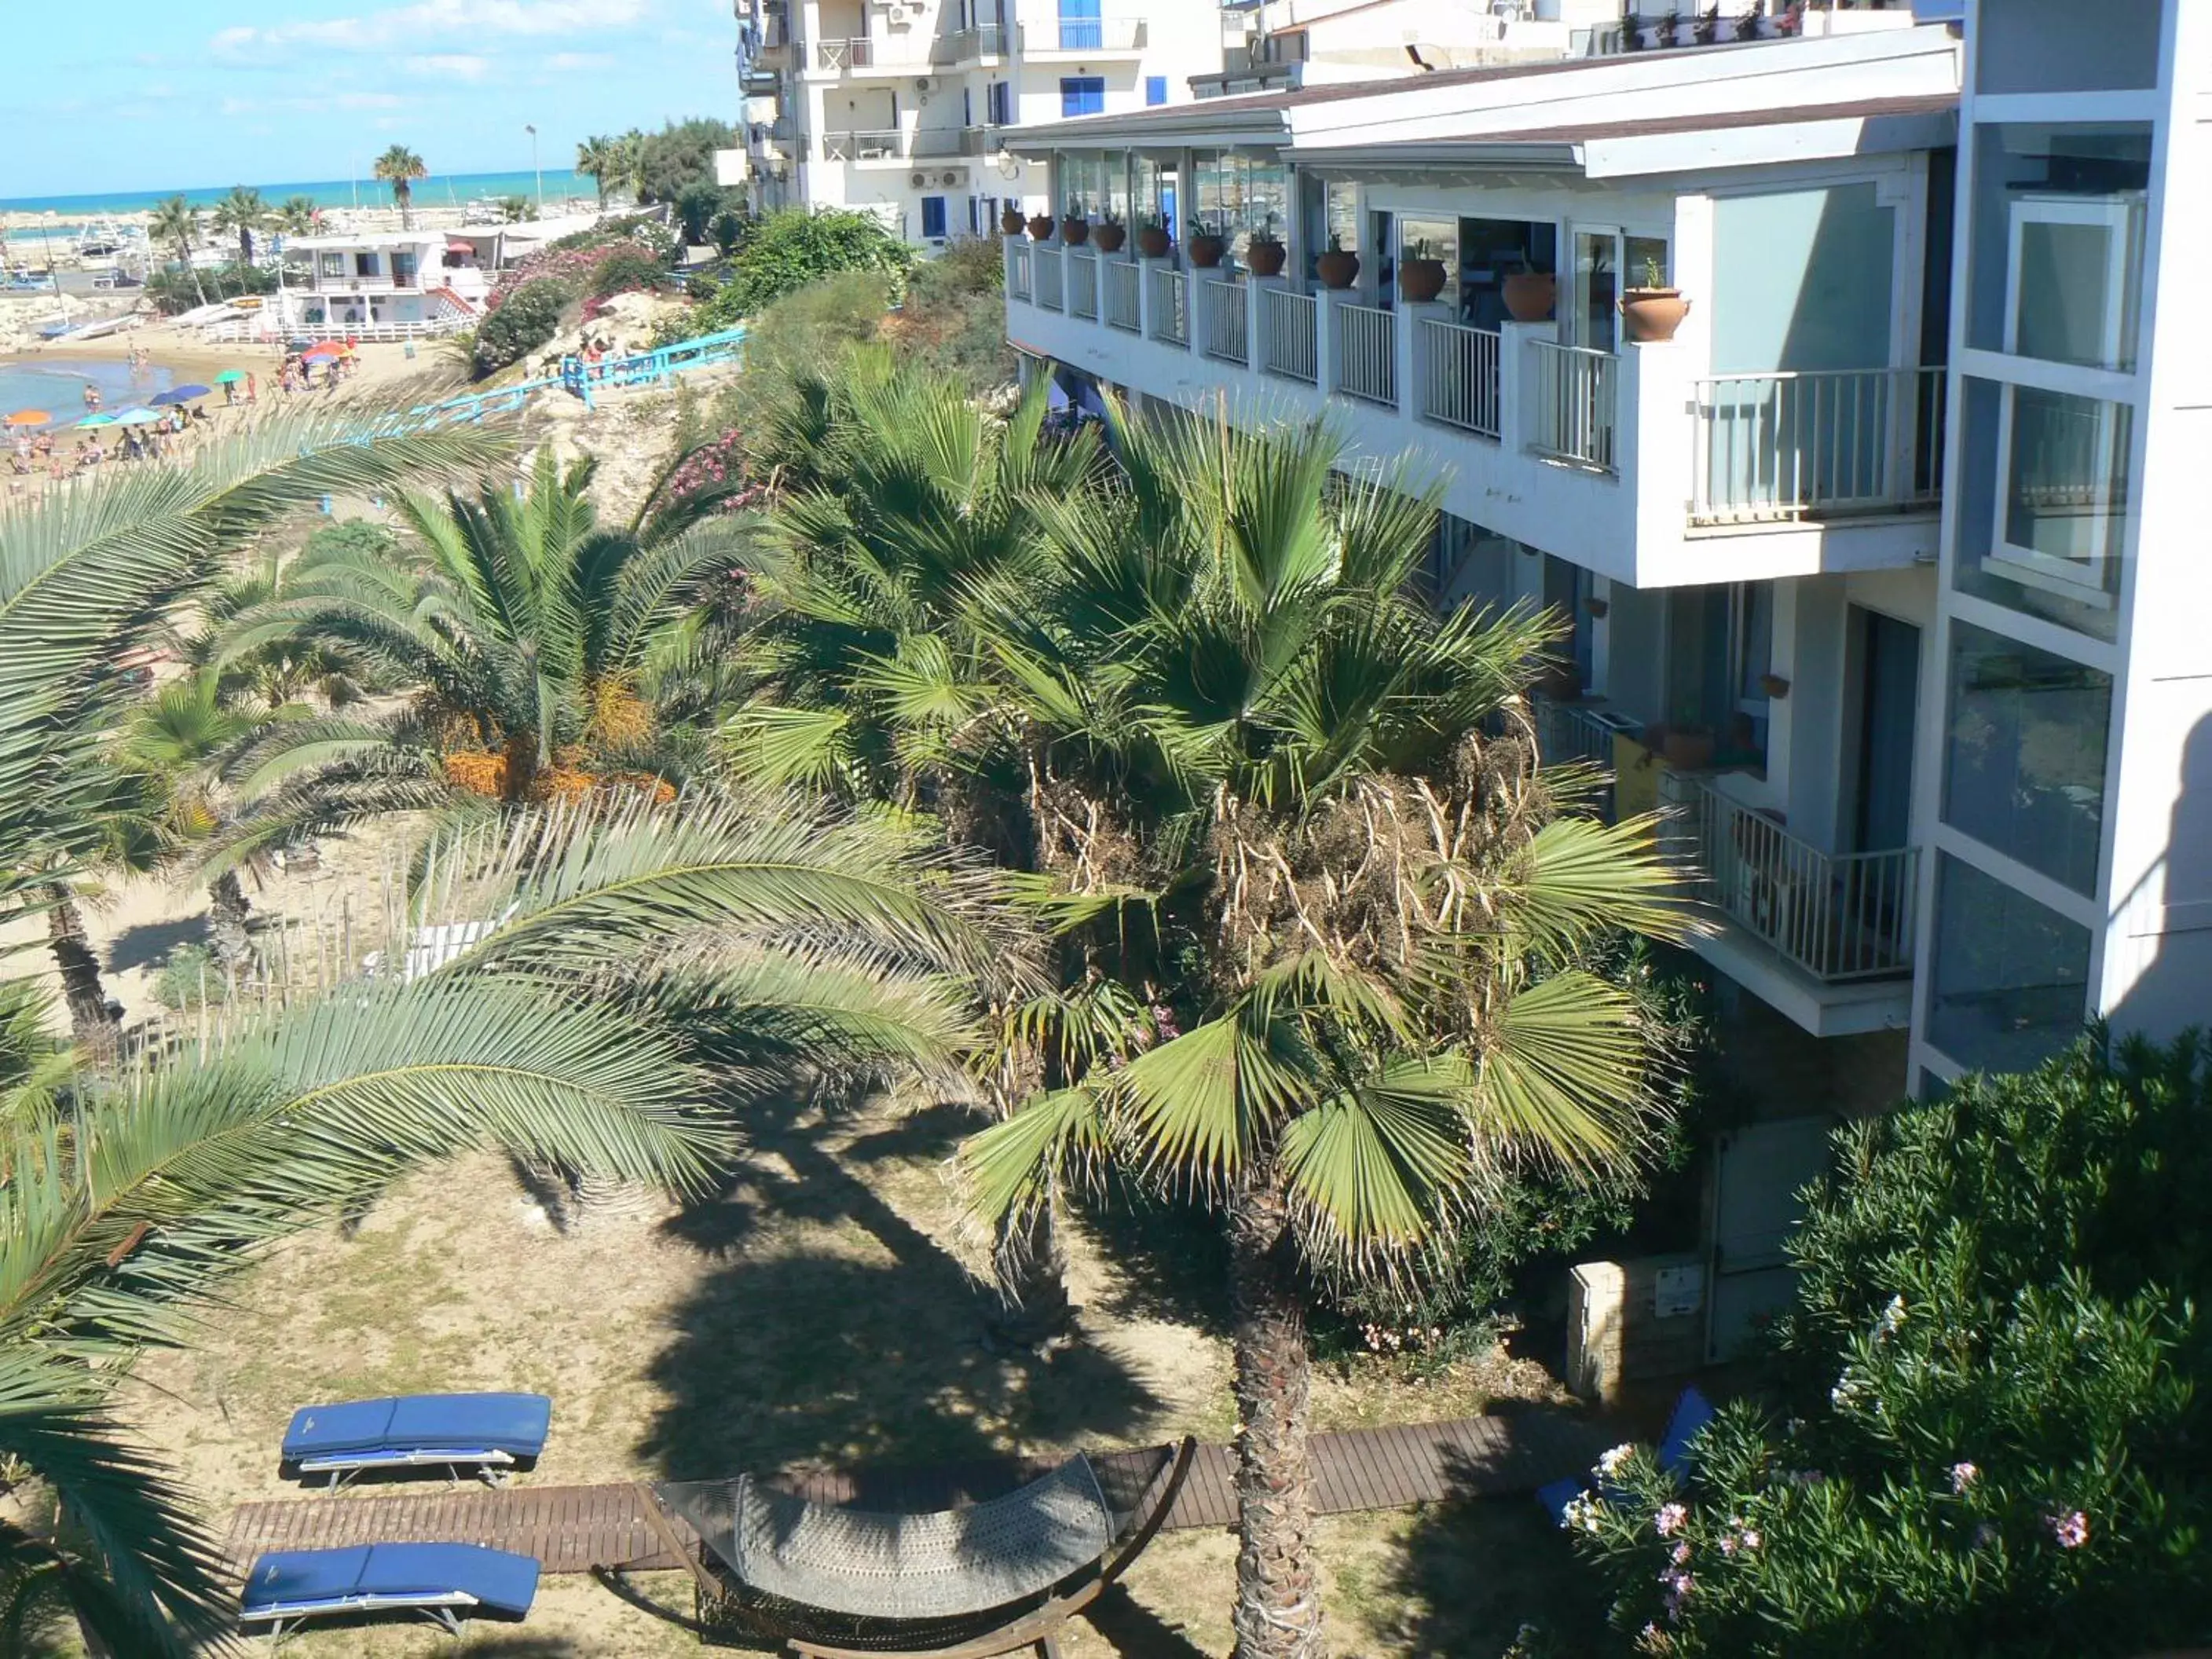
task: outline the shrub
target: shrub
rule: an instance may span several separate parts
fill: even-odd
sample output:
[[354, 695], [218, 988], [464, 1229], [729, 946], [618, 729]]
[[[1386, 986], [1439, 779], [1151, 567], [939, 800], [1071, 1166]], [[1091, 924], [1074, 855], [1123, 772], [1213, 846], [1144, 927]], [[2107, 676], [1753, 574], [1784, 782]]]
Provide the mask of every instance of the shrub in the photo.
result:
[[561, 315], [570, 297], [567, 286], [555, 278], [525, 283], [485, 318], [478, 327], [473, 359], [475, 372], [480, 378], [516, 362], [550, 340], [558, 331]]
[[793, 208], [769, 215], [754, 225], [732, 262], [731, 275], [699, 331], [729, 326], [824, 277], [845, 270], [882, 273], [889, 299], [900, 296], [913, 261], [913, 252], [873, 216], [842, 210], [805, 210]]
[[1808, 1191], [1808, 1215], [1791, 1249], [1802, 1274], [1795, 1309], [1778, 1327], [1789, 1419], [1733, 1406], [1701, 1438], [1685, 1492], [1638, 1452], [1611, 1473], [1619, 1495], [1571, 1511], [1577, 1539], [1609, 1586], [1614, 1620], [1651, 1652], [1686, 1655], [2129, 1655], [2200, 1641], [2212, 1623], [2212, 1583], [2201, 1553], [2212, 1512], [2212, 1336], [2194, 1299], [2212, 1271], [2212, 1231], [2201, 1197], [2212, 1182], [2212, 1081], [2203, 1044], [2190, 1037], [2167, 1051], [2132, 1045], [2109, 1063], [2086, 1045], [2030, 1075], [1967, 1079], [1947, 1100], [1838, 1132], [1832, 1173]]
[[702, 246], [708, 240], [708, 224], [728, 205], [728, 193], [711, 182], [701, 181], [686, 185], [673, 201], [674, 216], [685, 246]]
[[741, 242], [744, 229], [744, 218], [739, 212], [726, 208], [713, 216], [705, 227], [707, 234], [721, 258], [727, 259], [732, 256]]
[[696, 118], [679, 123], [669, 122], [659, 133], [647, 136], [641, 141], [639, 158], [640, 190], [638, 200], [647, 204], [676, 202], [687, 186], [700, 183], [713, 187], [715, 176], [714, 151], [737, 147], [739, 142], [734, 128], [720, 119]]
[[601, 299], [623, 292], [648, 291], [671, 285], [671, 275], [665, 264], [631, 243], [624, 242], [609, 250], [589, 271], [583, 285], [586, 295]]

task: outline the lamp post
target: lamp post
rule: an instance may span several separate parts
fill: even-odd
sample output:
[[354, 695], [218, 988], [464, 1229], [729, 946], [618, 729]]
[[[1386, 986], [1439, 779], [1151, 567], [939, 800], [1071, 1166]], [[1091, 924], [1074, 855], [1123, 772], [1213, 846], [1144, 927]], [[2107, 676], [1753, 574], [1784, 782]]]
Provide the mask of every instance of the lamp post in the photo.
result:
[[544, 200], [542, 168], [539, 164], [539, 156], [537, 130], [533, 123], [526, 125], [526, 131], [531, 137], [533, 163], [533, 172], [535, 175], [538, 210], [541, 219], [543, 216]]

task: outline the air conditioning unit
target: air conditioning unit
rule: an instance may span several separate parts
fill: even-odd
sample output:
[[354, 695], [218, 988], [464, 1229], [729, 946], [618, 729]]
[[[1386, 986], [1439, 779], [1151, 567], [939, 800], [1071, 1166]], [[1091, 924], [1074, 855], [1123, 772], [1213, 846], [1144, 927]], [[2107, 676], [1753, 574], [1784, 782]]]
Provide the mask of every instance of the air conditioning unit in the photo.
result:
[[927, 93], [933, 89], [933, 81], [928, 77], [916, 77], [914, 88], [919, 93]]
[[911, 187], [921, 188], [927, 186], [929, 181], [928, 176], [926, 173], [917, 172], [910, 175], [909, 183]]
[[939, 176], [939, 184], [947, 186], [956, 185], [964, 182], [965, 175], [963, 172], [957, 170], [947, 170]]

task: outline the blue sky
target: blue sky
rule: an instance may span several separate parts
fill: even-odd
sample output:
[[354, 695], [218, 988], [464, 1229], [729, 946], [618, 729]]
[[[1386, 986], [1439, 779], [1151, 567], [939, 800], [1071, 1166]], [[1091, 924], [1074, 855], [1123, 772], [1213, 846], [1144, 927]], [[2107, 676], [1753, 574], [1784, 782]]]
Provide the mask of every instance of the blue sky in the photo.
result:
[[0, 198], [348, 178], [395, 140], [418, 151], [434, 173], [522, 170], [532, 165], [527, 123], [536, 124], [545, 163], [569, 163], [580, 138], [696, 114], [732, 118], [737, 103], [730, 0], [9, 0], [8, 70], [0, 98]]

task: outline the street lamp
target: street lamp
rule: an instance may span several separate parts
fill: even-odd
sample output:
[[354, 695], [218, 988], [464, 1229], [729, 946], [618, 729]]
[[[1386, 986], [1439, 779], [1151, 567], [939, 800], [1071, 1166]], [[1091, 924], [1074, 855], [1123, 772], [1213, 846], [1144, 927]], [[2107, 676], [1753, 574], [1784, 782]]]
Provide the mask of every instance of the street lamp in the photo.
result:
[[544, 199], [542, 168], [539, 165], [539, 157], [537, 130], [534, 125], [526, 125], [526, 130], [532, 140], [533, 171], [536, 176], [537, 201], [539, 216], [543, 216]]

